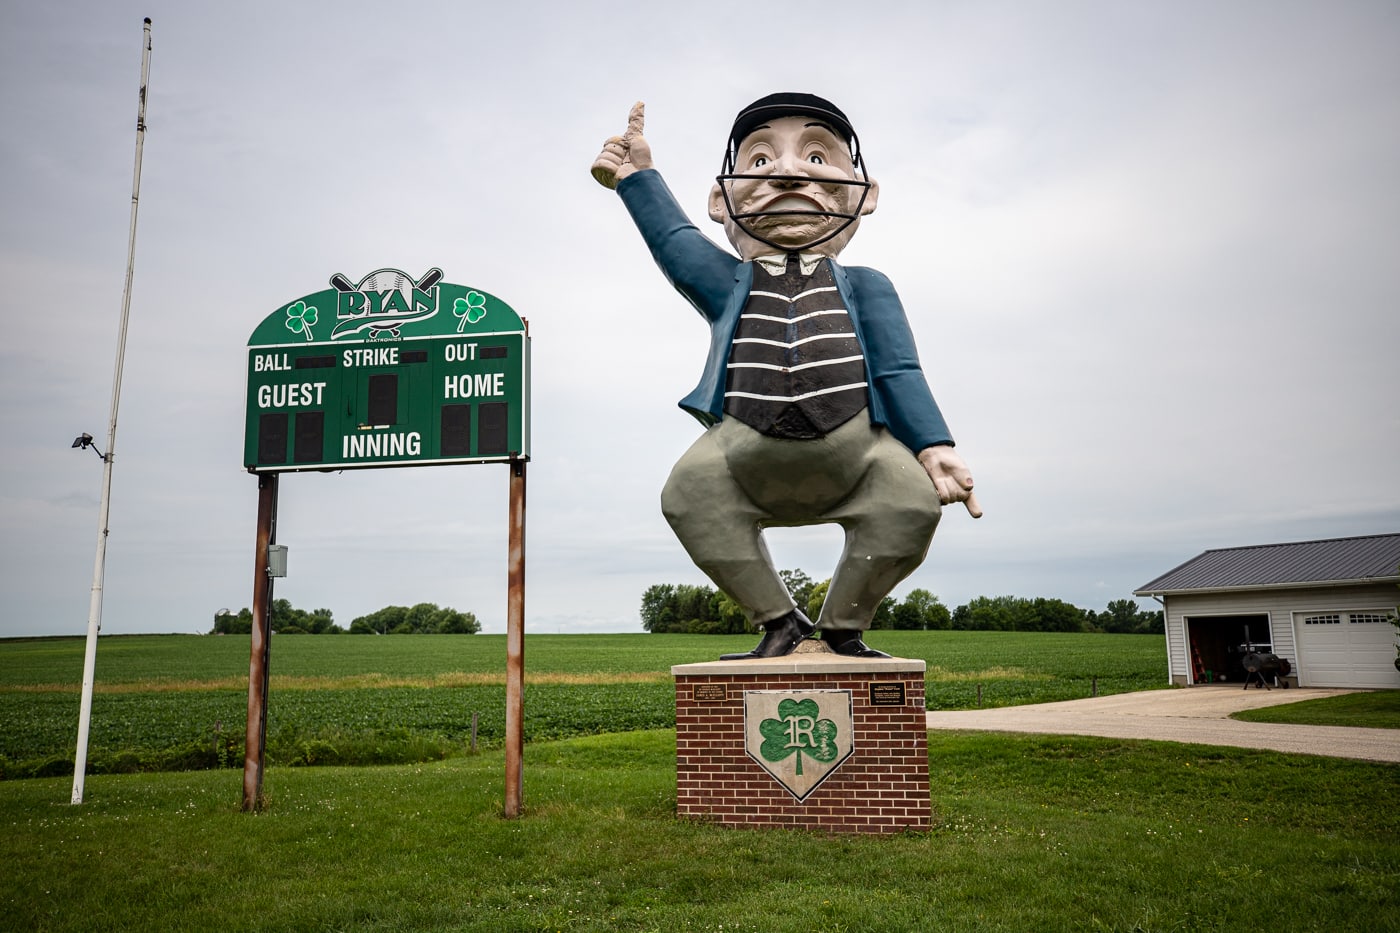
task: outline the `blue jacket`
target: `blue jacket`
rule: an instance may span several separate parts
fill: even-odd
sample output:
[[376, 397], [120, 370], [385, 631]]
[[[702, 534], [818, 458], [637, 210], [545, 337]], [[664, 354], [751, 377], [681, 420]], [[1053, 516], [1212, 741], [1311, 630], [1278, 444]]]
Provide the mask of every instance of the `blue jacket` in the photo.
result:
[[[691, 224], [656, 170], [644, 170], [631, 175], [618, 184], [617, 190], [662, 271], [673, 286], [690, 301], [711, 326], [711, 346], [700, 384], [678, 403], [708, 427], [722, 419], [728, 360], [734, 333], [752, 285], [754, 263], [739, 260], [710, 241]], [[925, 380], [905, 313], [890, 281], [878, 271], [862, 267], [844, 268], [834, 261], [830, 266], [853, 323], [865, 358], [869, 385], [869, 413], [872, 424], [884, 426], [913, 453], [934, 445], [952, 445], [953, 440]]]

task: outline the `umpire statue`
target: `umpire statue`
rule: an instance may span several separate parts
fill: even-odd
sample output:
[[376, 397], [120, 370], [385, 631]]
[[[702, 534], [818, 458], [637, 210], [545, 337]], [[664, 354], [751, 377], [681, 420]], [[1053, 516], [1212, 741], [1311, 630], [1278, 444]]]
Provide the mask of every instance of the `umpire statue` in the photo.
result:
[[[633, 106], [625, 134], [608, 139], [591, 169], [596, 180], [618, 192], [664, 275], [710, 324], [711, 344], [700, 384], [679, 403], [707, 428], [674, 467], [661, 495], [663, 512], [691, 559], [765, 631], [755, 649], [723, 660], [783, 657], [816, 631], [837, 654], [866, 658], [889, 657], [861, 640], [883, 598], [924, 560], [944, 504], [963, 501], [972, 517], [980, 517], [971, 478], [925, 380], [903, 307], [887, 277], [869, 268], [840, 266], [835, 259], [877, 203], [879, 186], [869, 178], [852, 124], [834, 104], [811, 94], [778, 92], [744, 107], [732, 126], [720, 174], [708, 197], [709, 217], [722, 225], [740, 260], [714, 244], [691, 224], [656, 170], [643, 131], [643, 104]], [[764, 527], [838, 523], [845, 531], [845, 547], [816, 624], [797, 607], [771, 562], [762, 534]]]

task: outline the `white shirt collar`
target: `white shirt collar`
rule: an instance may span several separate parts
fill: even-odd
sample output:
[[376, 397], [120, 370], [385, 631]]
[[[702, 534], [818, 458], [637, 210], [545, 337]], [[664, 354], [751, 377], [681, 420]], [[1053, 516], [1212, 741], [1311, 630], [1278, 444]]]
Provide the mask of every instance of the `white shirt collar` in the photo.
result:
[[[787, 254], [781, 253], [755, 257], [754, 261], [765, 269], [770, 275], [779, 276], [784, 273], [786, 266]], [[813, 273], [819, 263], [826, 257], [821, 254], [809, 252], [799, 252], [798, 256], [801, 273], [805, 276]]]

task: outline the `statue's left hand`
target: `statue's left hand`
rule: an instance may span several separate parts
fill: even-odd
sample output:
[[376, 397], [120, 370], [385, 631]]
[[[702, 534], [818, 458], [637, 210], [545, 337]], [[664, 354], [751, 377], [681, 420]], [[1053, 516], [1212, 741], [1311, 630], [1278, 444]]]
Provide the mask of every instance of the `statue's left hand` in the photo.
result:
[[951, 446], [941, 445], [926, 448], [918, 454], [918, 459], [934, 484], [941, 504], [947, 505], [954, 502], [963, 502], [972, 518], [980, 518], [983, 514], [973, 491], [974, 483], [970, 471], [961, 457]]

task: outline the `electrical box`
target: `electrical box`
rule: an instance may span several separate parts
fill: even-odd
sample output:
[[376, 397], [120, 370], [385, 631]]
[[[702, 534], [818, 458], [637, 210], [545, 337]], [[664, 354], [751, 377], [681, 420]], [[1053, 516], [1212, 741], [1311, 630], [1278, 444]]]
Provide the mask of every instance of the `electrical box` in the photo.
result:
[[287, 559], [288, 547], [284, 545], [268, 545], [268, 575], [273, 578], [282, 578], [287, 576]]

